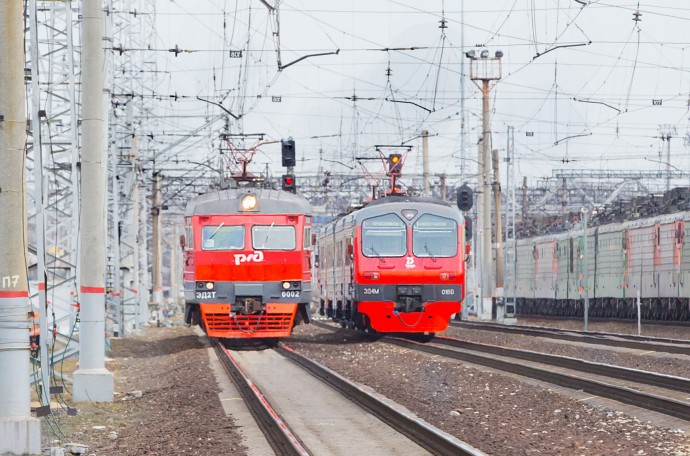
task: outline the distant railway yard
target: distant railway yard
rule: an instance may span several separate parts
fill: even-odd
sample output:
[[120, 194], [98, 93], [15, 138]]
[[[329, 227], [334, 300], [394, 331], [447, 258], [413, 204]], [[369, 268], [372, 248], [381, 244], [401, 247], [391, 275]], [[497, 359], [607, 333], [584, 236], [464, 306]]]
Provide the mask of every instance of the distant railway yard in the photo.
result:
[[60, 411], [54, 412], [54, 424], [72, 440], [89, 446], [88, 454], [305, 454], [411, 454], [601, 454], [682, 455], [690, 453], [690, 354], [690, 338], [686, 328], [668, 325], [644, 325], [642, 338], [635, 337], [635, 325], [615, 322], [592, 323], [592, 331], [585, 335], [575, 329], [578, 322], [531, 320], [510, 328], [481, 322], [454, 322], [445, 333], [426, 343], [395, 337], [384, 337], [342, 328], [326, 320], [296, 327], [291, 336], [276, 343], [213, 343], [202, 333], [187, 327], [152, 328], [141, 330], [133, 337], [113, 340], [109, 369], [117, 373], [116, 400], [111, 404], [81, 404], [76, 417], [67, 417]]

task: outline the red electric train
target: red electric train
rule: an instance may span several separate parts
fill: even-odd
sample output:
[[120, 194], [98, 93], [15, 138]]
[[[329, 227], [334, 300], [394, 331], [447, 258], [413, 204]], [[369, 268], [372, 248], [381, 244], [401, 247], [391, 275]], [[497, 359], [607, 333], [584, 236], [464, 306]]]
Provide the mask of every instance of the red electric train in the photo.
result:
[[436, 198], [393, 195], [371, 201], [364, 207], [334, 220], [321, 229], [318, 242], [318, 276], [317, 285], [320, 298], [320, 312], [345, 326], [381, 333], [417, 333], [423, 339], [431, 339], [435, 334], [446, 329], [452, 314], [460, 312], [465, 292], [465, 245], [464, 220], [461, 212], [444, 201]]
[[181, 241], [184, 251], [184, 268], [185, 320], [188, 324], [201, 325], [210, 338], [276, 338], [289, 336], [294, 325], [300, 317], [309, 322], [308, 304], [311, 294], [311, 211], [309, 202], [304, 198], [291, 192], [254, 187], [240, 187], [206, 194], [192, 199], [187, 206], [185, 216], [185, 235]]

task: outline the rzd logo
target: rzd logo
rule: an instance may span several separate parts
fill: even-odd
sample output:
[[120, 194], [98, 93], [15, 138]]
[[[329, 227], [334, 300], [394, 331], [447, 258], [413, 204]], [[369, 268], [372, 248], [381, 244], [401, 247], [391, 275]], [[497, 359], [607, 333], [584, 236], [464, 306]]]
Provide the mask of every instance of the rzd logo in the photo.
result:
[[410, 256], [409, 255], [406, 259], [406, 262], [405, 267], [409, 269], [415, 268], [414, 258]]
[[264, 260], [264, 256], [263, 252], [259, 251], [260, 252], [256, 252], [248, 254], [235, 254], [234, 257], [235, 261], [235, 265], [239, 265], [245, 262], [261, 262]]

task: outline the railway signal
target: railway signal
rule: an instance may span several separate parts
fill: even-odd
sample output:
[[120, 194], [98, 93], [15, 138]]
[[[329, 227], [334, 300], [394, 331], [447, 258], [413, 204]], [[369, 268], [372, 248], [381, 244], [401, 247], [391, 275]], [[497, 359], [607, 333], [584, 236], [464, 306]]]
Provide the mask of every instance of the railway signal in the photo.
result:
[[473, 193], [470, 187], [466, 185], [460, 186], [457, 191], [457, 205], [460, 210], [464, 212], [468, 211], [472, 208], [473, 204]]
[[289, 139], [281, 141], [282, 165], [284, 167], [295, 167], [296, 163], [295, 140]]
[[402, 154], [389, 154], [388, 159], [388, 175], [394, 175], [396, 176], [401, 174], [402, 168]]
[[286, 174], [282, 176], [281, 180], [282, 190], [294, 193], [296, 193], [296, 179], [294, 174]]

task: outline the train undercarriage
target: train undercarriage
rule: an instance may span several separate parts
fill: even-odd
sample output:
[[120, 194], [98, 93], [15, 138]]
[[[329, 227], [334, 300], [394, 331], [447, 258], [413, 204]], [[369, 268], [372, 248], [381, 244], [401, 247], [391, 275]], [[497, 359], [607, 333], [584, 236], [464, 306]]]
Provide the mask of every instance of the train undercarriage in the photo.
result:
[[[517, 298], [516, 303], [517, 315], [573, 317], [584, 317], [584, 300], [556, 300], [545, 298], [530, 299], [526, 298]], [[640, 317], [644, 320], [675, 321], [690, 321], [690, 300], [686, 298], [642, 298], [640, 302]], [[589, 317], [598, 318], [637, 319], [638, 311], [636, 298], [590, 298], [589, 303]]]

